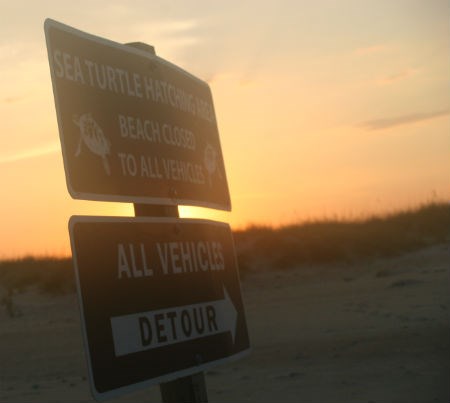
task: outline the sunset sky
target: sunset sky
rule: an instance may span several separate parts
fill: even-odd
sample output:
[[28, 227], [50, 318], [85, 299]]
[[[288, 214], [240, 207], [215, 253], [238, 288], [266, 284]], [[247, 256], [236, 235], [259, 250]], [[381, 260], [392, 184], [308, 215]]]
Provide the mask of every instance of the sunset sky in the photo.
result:
[[365, 0], [271, 1], [83, 1], [0, 1], [0, 183], [2, 194], [0, 214], [0, 259], [27, 255], [66, 255], [70, 253], [67, 225], [70, 215], [132, 215], [132, 204], [124, 204], [72, 200], [66, 188], [43, 25], [45, 18], [51, 18], [84, 31], [121, 43], [139, 41], [154, 45], [157, 54], [208, 82], [212, 90], [233, 207], [232, 213], [219, 213], [202, 209], [182, 208], [181, 215], [207, 217], [229, 222], [233, 228], [242, 228], [250, 224], [278, 225], [323, 217], [354, 218], [412, 207], [431, 200], [450, 200], [450, 8], [448, 0]]

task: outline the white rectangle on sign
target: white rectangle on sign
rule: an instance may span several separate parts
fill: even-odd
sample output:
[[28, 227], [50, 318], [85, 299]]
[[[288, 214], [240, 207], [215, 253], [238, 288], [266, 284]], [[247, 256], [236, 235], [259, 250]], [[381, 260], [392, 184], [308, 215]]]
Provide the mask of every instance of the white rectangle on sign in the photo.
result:
[[154, 311], [121, 316], [111, 318], [111, 323], [116, 357], [133, 353], [183, 342], [209, 336], [216, 334], [230, 332], [234, 341], [236, 328], [237, 312], [224, 287], [224, 298], [220, 300]]

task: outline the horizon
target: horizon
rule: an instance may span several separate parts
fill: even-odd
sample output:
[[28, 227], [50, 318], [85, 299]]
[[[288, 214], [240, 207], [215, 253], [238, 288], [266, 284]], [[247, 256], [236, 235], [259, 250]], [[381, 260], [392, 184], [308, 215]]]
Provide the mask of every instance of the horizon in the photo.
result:
[[19, 3], [0, 2], [8, 18], [0, 29], [0, 65], [3, 94], [0, 99], [1, 121], [0, 183], [3, 189], [0, 259], [18, 256], [70, 256], [68, 222], [70, 215], [133, 215], [133, 204], [73, 200], [67, 192], [43, 27], [45, 18], [49, 17], [86, 32], [120, 43], [140, 41], [153, 45], [158, 55], [207, 82], [211, 88], [233, 208], [232, 213], [180, 205], [180, 216], [213, 219], [230, 223], [233, 231], [257, 225], [275, 227], [332, 217], [367, 218], [413, 209], [430, 202], [450, 202], [450, 101], [447, 96], [450, 73], [449, 3], [445, 1], [383, 1], [367, 4], [352, 0], [340, 6], [331, 1], [323, 0], [314, 4], [287, 1], [279, 4], [262, 4], [258, 2], [215, 4], [200, 1], [193, 4], [155, 2], [150, 5], [140, 1], [130, 4], [119, 1], [62, 5], [54, 1], [28, 5], [26, 14]]
[[[430, 200], [419, 205], [388, 212], [349, 217], [339, 216], [321, 217], [314, 219], [309, 219], [273, 226], [269, 226], [261, 224], [249, 224], [243, 227], [235, 228], [231, 228], [232, 234], [240, 236], [257, 231], [264, 231], [283, 232], [283, 230], [302, 229], [312, 226], [320, 226], [329, 224], [334, 225], [336, 224], [344, 226], [355, 224], [370, 225], [374, 222], [381, 221], [386, 225], [402, 216], [410, 215], [411, 220], [415, 220], [418, 216], [423, 215], [432, 210], [440, 210], [445, 207], [450, 209], [450, 202], [446, 201]], [[66, 254], [54, 254], [50, 253], [42, 254], [26, 254], [14, 256], [0, 256], [0, 263], [9, 262], [18, 262], [28, 260], [47, 260], [72, 259], [72, 255], [70, 251]], [[430, 234], [433, 239], [432, 244], [439, 243], [437, 235], [433, 233]], [[191, 219], [210, 220], [209, 218], [203, 217], [200, 218], [194, 217]], [[439, 217], [445, 221], [448, 217], [443, 217], [441, 211]], [[425, 245], [418, 244], [414, 247], [419, 249]], [[328, 236], [326, 229], [323, 233], [324, 236]], [[191, 217], [181, 217], [185, 219]], [[87, 216], [78, 216], [81, 217], [89, 217]]]

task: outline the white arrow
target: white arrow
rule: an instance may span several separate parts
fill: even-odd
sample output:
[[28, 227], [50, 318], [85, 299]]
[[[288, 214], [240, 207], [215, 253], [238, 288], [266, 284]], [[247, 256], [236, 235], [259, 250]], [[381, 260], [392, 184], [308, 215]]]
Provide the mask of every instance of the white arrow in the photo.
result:
[[234, 345], [236, 331], [237, 317], [237, 311], [224, 286], [224, 298], [219, 300], [196, 304], [170, 308], [115, 317], [110, 318], [116, 357], [173, 344], [226, 332], [230, 332]]

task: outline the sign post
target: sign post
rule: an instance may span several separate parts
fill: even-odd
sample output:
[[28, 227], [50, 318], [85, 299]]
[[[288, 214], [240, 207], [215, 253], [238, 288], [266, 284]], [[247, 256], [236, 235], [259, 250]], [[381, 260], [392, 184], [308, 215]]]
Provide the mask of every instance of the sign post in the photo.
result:
[[[163, 403], [180, 402], [205, 403], [208, 401], [205, 377], [203, 372], [198, 372], [200, 373], [176, 379], [172, 381], [166, 382], [160, 384], [160, 391]], [[153, 205], [145, 204], [134, 204], [134, 208], [136, 217], [179, 217], [178, 206]], [[150, 54], [156, 55], [154, 47], [145, 43], [137, 42], [127, 44], [127, 45], [147, 52]]]
[[94, 397], [100, 400], [143, 387], [163, 383], [161, 390], [163, 398], [173, 402], [173, 396], [179, 396], [178, 401], [185, 401], [183, 397], [190, 393], [194, 398], [190, 401], [204, 401], [206, 394], [200, 372], [218, 365], [241, 357], [249, 351], [249, 341], [232, 234], [227, 224], [207, 220], [168, 218], [82, 217], [75, 216], [70, 219], [70, 234], [83, 326], [83, 337], [88, 360], [89, 376]]
[[178, 204], [232, 210], [211, 92], [207, 84], [176, 66], [156, 56], [153, 47], [142, 43], [123, 45], [82, 32], [52, 20], [45, 20], [45, 31], [67, 186], [72, 197], [79, 199], [128, 202], [134, 203], [135, 218], [89, 217], [72, 217], [69, 226], [91, 388], [94, 398], [101, 400], [153, 384], [159, 384], [163, 402], [208, 402], [203, 371], [221, 363], [241, 357], [250, 350], [233, 239], [228, 225], [211, 221], [179, 219]]
[[178, 67], [139, 47], [123, 45], [82, 32], [51, 20], [46, 20], [45, 28], [49, 61], [67, 184], [70, 195], [77, 199], [125, 202], [176, 206], [181, 204], [231, 210], [230, 198], [211, 92], [207, 84]]

